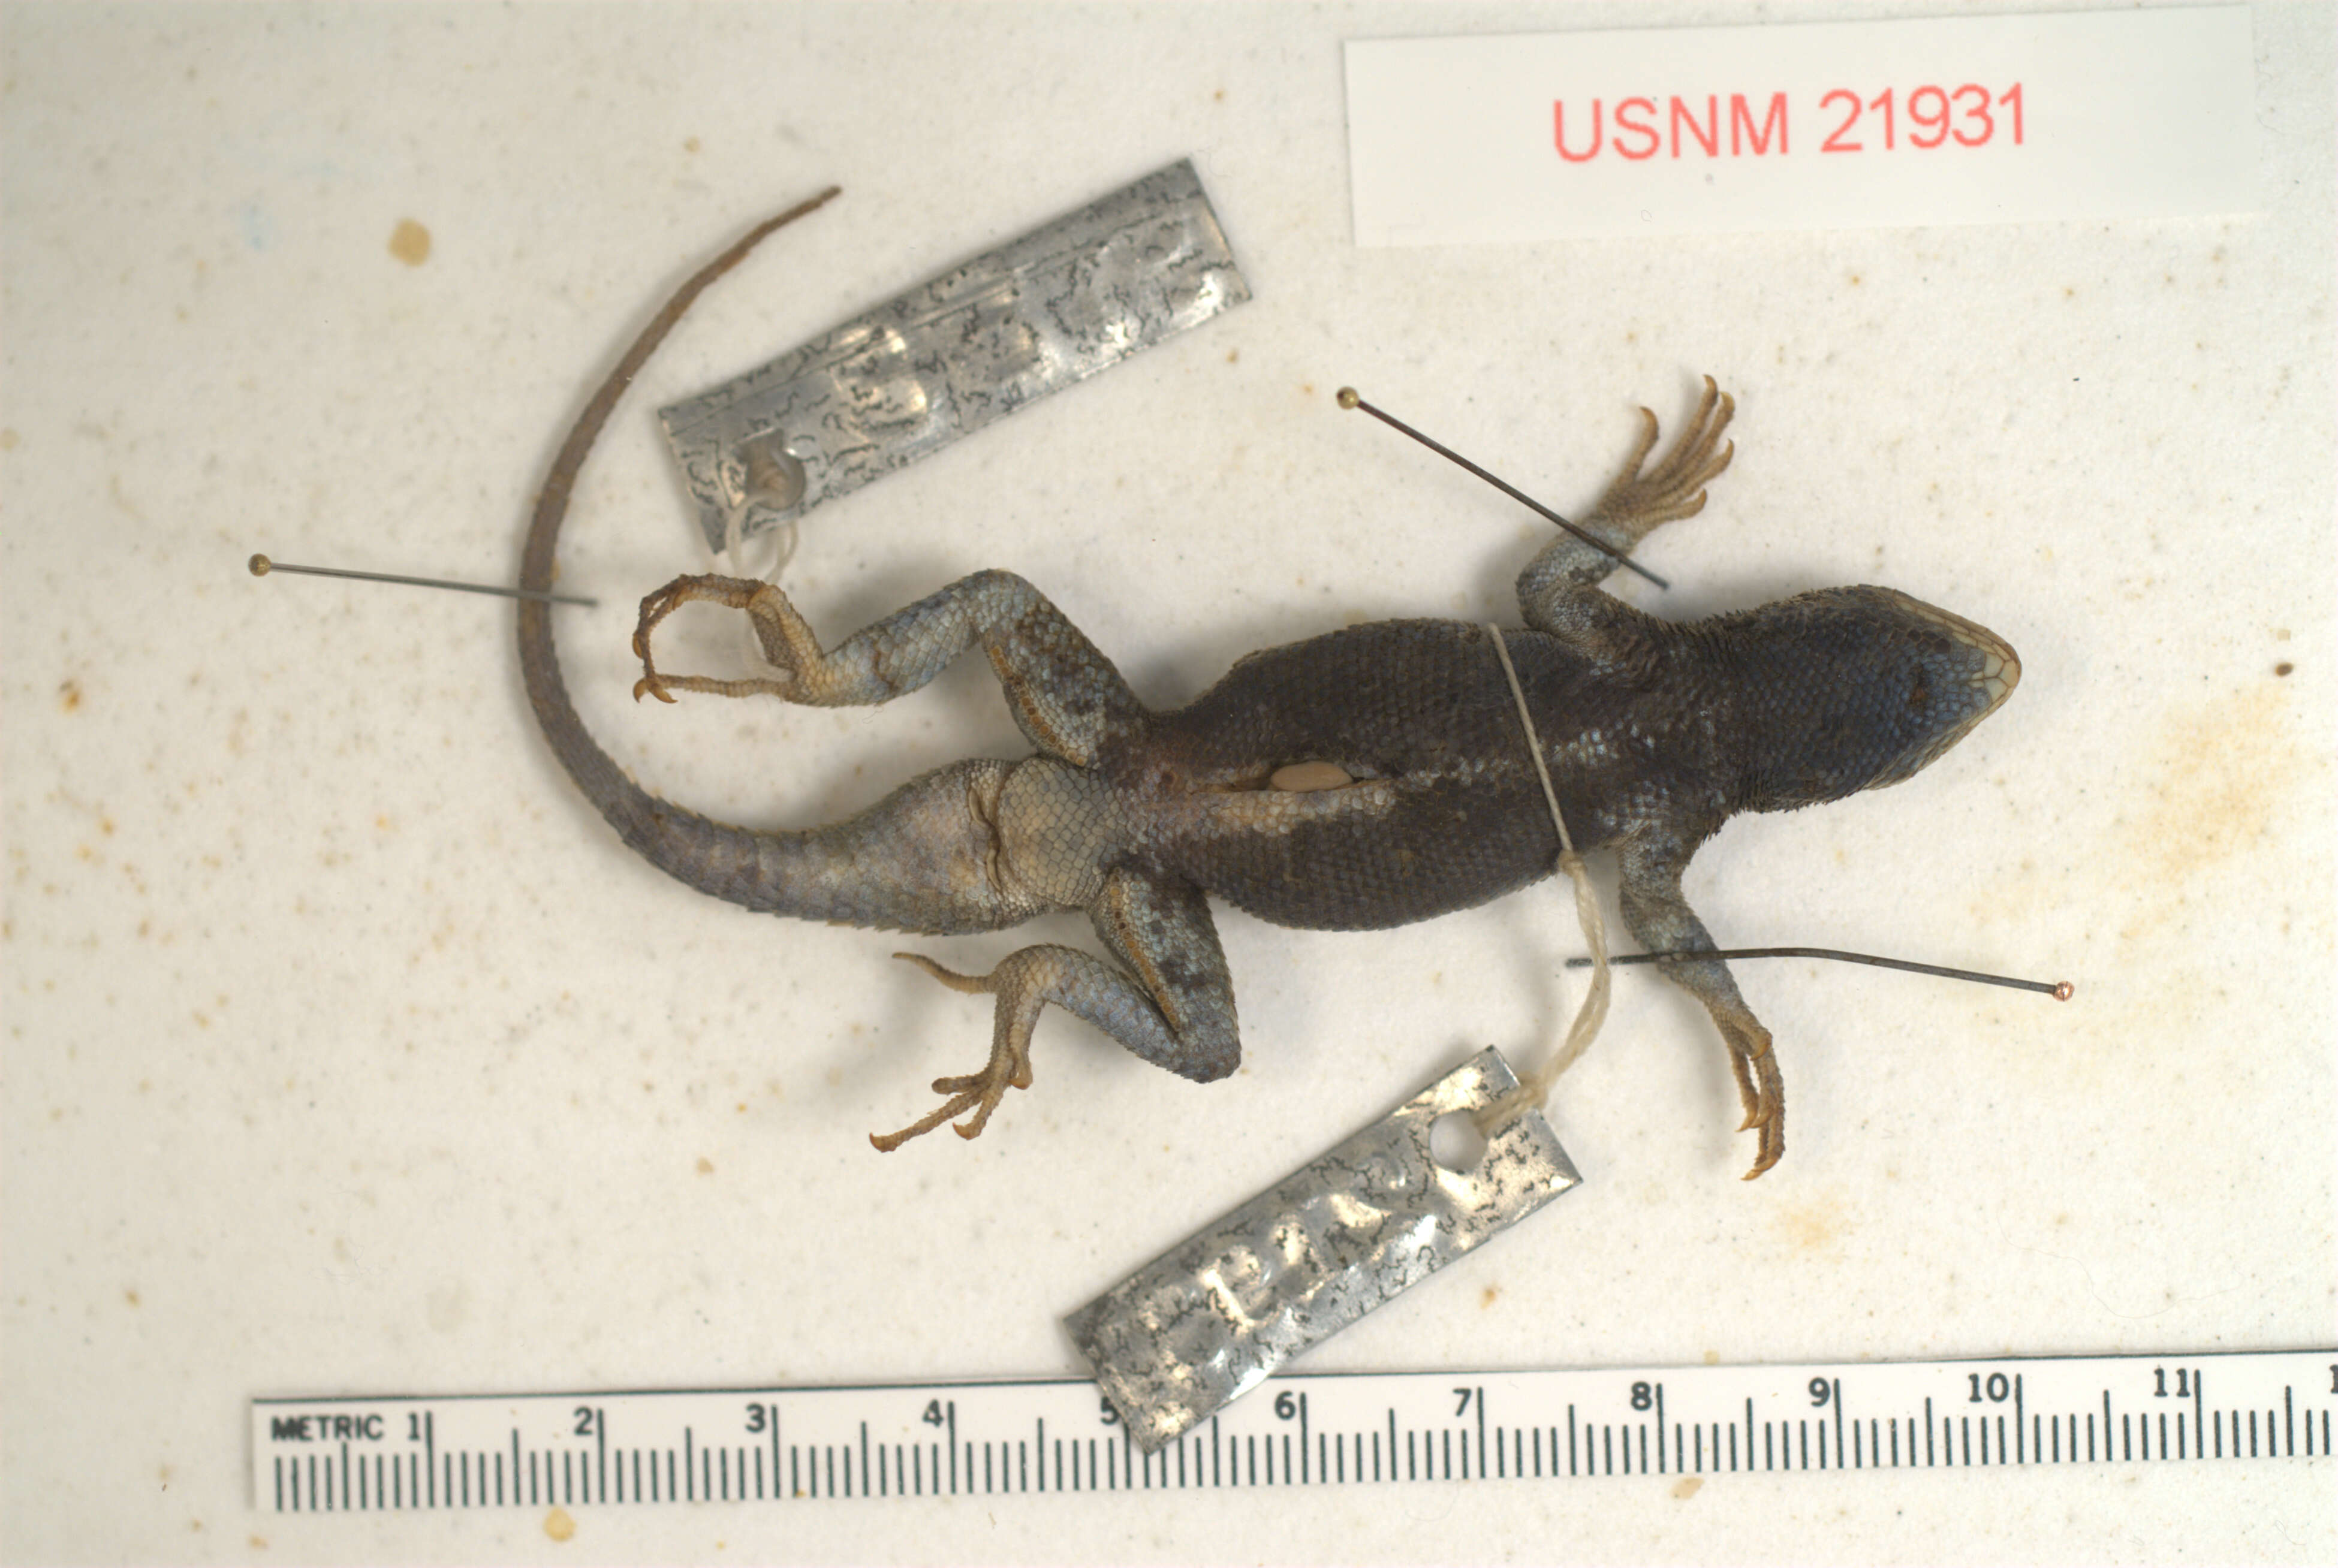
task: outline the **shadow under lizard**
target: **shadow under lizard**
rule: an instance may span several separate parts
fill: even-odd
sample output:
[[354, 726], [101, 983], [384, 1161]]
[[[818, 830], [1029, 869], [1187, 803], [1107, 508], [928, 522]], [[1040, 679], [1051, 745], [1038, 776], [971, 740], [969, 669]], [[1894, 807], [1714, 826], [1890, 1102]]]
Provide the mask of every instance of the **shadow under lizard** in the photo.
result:
[[[1478, 623], [1425, 618], [1361, 625], [1249, 655], [1186, 707], [1149, 710], [1087, 638], [1024, 578], [995, 569], [968, 576], [825, 650], [781, 589], [758, 580], [685, 575], [644, 598], [634, 643], [645, 670], [634, 695], [694, 691], [827, 706], [879, 704], [923, 686], [968, 649], [981, 649], [1036, 756], [964, 761], [927, 773], [850, 820], [805, 830], [755, 831], [720, 823], [649, 794], [625, 775], [583, 726], [560, 677], [548, 605], [519, 606], [519, 653], [529, 701], [558, 760], [627, 845], [689, 887], [757, 911], [933, 936], [997, 930], [1053, 910], [1085, 910], [1112, 961], [1060, 944], [1027, 946], [977, 977], [905, 954], [948, 985], [996, 997], [993, 1048], [980, 1071], [934, 1082], [945, 1103], [906, 1129], [871, 1141], [885, 1151], [965, 1113], [959, 1134], [977, 1136], [1007, 1089], [1029, 1086], [1032, 1026], [1049, 1004], [1085, 1018], [1144, 1059], [1197, 1082], [1226, 1077], [1241, 1057], [1232, 980], [1207, 903], [1212, 894], [1275, 924], [1321, 930], [1389, 927], [1486, 903], [1549, 875], [1558, 848], [1505, 677]], [[1625, 923], [1647, 948], [1694, 953], [1716, 947], [1680, 889], [1689, 858], [1734, 812], [1796, 808], [1906, 779], [1940, 755], [2011, 693], [2020, 671], [2012, 648], [1983, 627], [1884, 587], [1830, 588], [1692, 623], [1659, 620], [1602, 592], [1615, 559], [1565, 534], [1533, 557], [1517, 581], [1523, 627], [1504, 632], [1577, 847], [1617, 854]], [[1582, 528], [1624, 553], [1662, 524], [1695, 515], [1734, 450], [1721, 441], [1734, 409], [1709, 378], [1686, 429], [1655, 462], [1654, 415]], [[557, 539], [578, 471], [624, 389], [695, 298], [771, 232], [827, 201], [834, 190], [760, 225], [691, 279], [650, 322], [583, 411], [549, 470], [524, 544], [522, 588], [548, 591]], [[1660, 967], [1707, 1009], [1726, 1046], [1763, 1173], [1783, 1151], [1783, 1091], [1769, 1034], [1745, 1004], [1724, 961], [1686, 958]], [[736, 681], [660, 674], [649, 652], [657, 622], [694, 601], [744, 611], [777, 674]]]

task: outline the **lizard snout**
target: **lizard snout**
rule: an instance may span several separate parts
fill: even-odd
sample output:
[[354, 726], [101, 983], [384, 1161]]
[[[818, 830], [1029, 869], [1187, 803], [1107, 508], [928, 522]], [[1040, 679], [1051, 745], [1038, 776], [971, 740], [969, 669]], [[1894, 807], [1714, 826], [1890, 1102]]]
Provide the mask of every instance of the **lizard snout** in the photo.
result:
[[1896, 783], [1914, 775], [1948, 750], [2007, 700], [2019, 683], [2022, 670], [2017, 652], [2003, 638], [1975, 622], [1896, 593], [1897, 608], [1915, 630], [1939, 634], [1916, 640], [1930, 648], [1913, 652], [1913, 692], [1911, 702], [1919, 734], [1898, 760], [1874, 780], [1874, 787]]
[[1946, 611], [1911, 599], [1910, 608], [1940, 627], [1955, 643], [1970, 652], [1976, 661], [1968, 681], [1985, 697], [1986, 704], [1974, 721], [2003, 702], [2019, 683], [2022, 669], [2016, 651], [1999, 636], [1977, 623]]
[[1983, 627], [1944, 612], [1935, 612], [1943, 618], [1951, 639], [1965, 651], [1972, 664], [1967, 680], [1979, 700], [1974, 711], [1941, 740], [1926, 760], [1939, 755], [2003, 703], [2019, 685], [2022, 669], [2016, 651], [2001, 638]]

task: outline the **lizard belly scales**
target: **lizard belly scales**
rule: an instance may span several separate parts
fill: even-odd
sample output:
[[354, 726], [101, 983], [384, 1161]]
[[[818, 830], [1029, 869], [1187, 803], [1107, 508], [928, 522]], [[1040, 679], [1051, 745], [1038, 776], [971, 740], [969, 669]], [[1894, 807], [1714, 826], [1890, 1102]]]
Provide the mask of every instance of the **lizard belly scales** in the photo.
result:
[[[850, 821], [801, 830], [752, 833], [651, 797], [586, 732], [561, 681], [547, 606], [522, 604], [519, 654], [530, 701], [556, 758], [630, 848], [693, 887], [756, 910], [936, 935], [1001, 928], [1052, 909], [1084, 910], [1108, 957], [1055, 943], [1024, 947], [979, 977], [914, 959], [942, 982], [996, 998], [992, 1054], [977, 1073], [935, 1082], [943, 1104], [902, 1132], [872, 1140], [885, 1150], [962, 1115], [961, 1136], [978, 1134], [1007, 1090], [1029, 1085], [1031, 1028], [1047, 1005], [1084, 1017], [1144, 1059], [1196, 1081], [1224, 1077], [1241, 1059], [1233, 986], [1206, 895], [1288, 926], [1346, 930], [1394, 926], [1484, 903], [1549, 874], [1557, 848], [1511, 697], [1479, 626], [1447, 621], [1400, 621], [1352, 628], [1250, 655], [1185, 708], [1149, 710], [1086, 637], [1022, 577], [977, 572], [827, 648], [779, 588], [748, 579], [685, 576], [645, 598], [634, 640], [644, 670], [635, 695], [697, 691], [830, 706], [879, 704], [924, 685], [962, 652], [982, 651], [1036, 755], [1020, 761], [969, 760], [925, 774]], [[1523, 627], [1504, 633], [1576, 844], [1616, 853], [1625, 921], [1646, 947], [1694, 954], [1716, 948], [1680, 890], [1688, 858], [1733, 812], [1797, 808], [1903, 779], [1935, 760], [2010, 693], [2020, 671], [2011, 648], [1983, 628], [1884, 588], [1828, 589], [1704, 622], [1667, 623], [1604, 593], [1611, 555], [1564, 535], [1531, 560], [1518, 581]], [[1625, 553], [1661, 524], [1695, 514], [1733, 453], [1721, 440], [1734, 410], [1709, 380], [1686, 431], [1656, 460], [1654, 416], [1583, 527]], [[522, 555], [522, 587], [548, 589], [560, 525], [580, 466], [623, 389], [689, 304], [764, 235], [826, 198], [763, 224], [688, 281], [628, 350], [565, 441], [541, 494]], [[1766, 1171], [1783, 1151], [1783, 1091], [1769, 1039], [1718, 958], [1668, 962], [1665, 975], [1704, 1004], [1720, 1033]], [[777, 673], [740, 680], [663, 674], [650, 642], [665, 615], [692, 602], [743, 612]]]
[[[1127, 794], [1146, 805], [1143, 842], [1174, 870], [1248, 912], [1278, 924], [1318, 929], [1366, 929], [1400, 925], [1484, 903], [1549, 874], [1557, 848], [1511, 695], [1478, 626], [1459, 622], [1409, 621], [1362, 625], [1248, 656], [1192, 705], [1166, 715], [1114, 770]], [[1508, 636], [1547, 744], [1577, 727], [1571, 716], [1615, 704], [1561, 643], [1535, 632]], [[1293, 793], [1272, 786], [1280, 768], [1304, 762], [1331, 763], [1353, 781], [1337, 788]], [[1589, 805], [1578, 788], [1561, 805], [1579, 818]]]

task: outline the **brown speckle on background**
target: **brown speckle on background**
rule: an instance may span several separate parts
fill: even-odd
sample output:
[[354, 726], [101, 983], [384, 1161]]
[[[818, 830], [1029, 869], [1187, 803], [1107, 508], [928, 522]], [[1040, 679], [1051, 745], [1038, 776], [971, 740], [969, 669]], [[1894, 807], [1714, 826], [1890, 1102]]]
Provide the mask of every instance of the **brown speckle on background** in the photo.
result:
[[394, 257], [410, 266], [419, 266], [427, 260], [431, 248], [431, 235], [427, 227], [411, 219], [401, 219], [397, 225], [388, 242], [388, 250]]

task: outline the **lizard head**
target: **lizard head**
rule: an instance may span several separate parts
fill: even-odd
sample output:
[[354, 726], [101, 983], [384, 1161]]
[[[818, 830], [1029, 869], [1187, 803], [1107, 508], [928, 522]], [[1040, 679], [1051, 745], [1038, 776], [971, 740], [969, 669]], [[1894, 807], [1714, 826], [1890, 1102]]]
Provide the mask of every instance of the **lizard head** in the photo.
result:
[[1891, 589], [1865, 586], [1822, 590], [1766, 606], [1750, 617], [1762, 622], [1770, 668], [1745, 695], [1763, 740], [1752, 780], [1754, 808], [1780, 810], [1903, 781], [1937, 759], [2005, 701], [2019, 681], [2021, 668], [2014, 650], [1996, 634], [1969, 621]]

